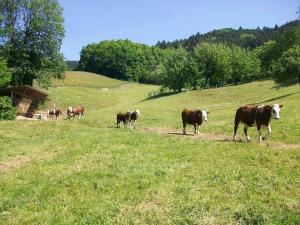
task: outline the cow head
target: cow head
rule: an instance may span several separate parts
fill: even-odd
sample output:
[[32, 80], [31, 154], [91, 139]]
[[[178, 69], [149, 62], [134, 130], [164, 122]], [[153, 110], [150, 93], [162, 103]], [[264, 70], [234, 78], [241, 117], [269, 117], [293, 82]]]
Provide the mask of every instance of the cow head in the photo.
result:
[[135, 111], [137, 116], [140, 116], [140, 112], [137, 108]]
[[274, 119], [280, 119], [280, 111], [283, 106], [284, 105], [274, 104], [273, 103], [272, 108], [271, 114]]
[[209, 112], [205, 111], [202, 111], [202, 119], [205, 121], [209, 120], [207, 118], [207, 116]]
[[72, 107], [69, 106], [67, 109], [67, 114], [69, 118], [73, 116], [73, 111]]

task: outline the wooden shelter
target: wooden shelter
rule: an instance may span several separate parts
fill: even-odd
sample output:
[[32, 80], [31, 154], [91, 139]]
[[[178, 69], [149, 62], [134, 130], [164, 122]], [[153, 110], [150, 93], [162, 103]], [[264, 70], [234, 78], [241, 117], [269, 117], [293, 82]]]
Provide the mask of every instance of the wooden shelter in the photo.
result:
[[34, 116], [38, 102], [43, 101], [48, 97], [48, 93], [45, 92], [31, 86], [27, 85], [21, 85], [17, 86], [14, 86], [9, 88], [5, 88], [0, 90], [0, 95], [2, 95], [9, 96], [14, 106], [17, 107], [17, 115], [22, 116], [28, 117], [32, 118]]

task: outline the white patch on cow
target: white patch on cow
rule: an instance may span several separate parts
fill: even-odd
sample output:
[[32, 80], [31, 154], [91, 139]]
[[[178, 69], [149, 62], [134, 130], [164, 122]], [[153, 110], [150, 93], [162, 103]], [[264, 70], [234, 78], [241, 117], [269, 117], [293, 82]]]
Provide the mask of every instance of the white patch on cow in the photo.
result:
[[280, 108], [279, 104], [274, 104], [272, 105], [272, 109], [271, 113], [272, 117], [276, 119], [280, 119]]
[[202, 111], [202, 119], [205, 121], [209, 120], [207, 118], [207, 114], [209, 114], [205, 111]]
[[233, 140], [234, 141], [238, 140], [237, 139], [236, 135], [234, 135]]

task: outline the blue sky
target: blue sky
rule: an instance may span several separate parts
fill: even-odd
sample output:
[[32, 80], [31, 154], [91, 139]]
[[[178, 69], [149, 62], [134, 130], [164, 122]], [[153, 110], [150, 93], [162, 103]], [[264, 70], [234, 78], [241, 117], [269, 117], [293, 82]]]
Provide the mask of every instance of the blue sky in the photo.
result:
[[62, 51], [67, 59], [72, 60], [79, 60], [81, 48], [90, 43], [114, 39], [129, 39], [135, 42], [153, 45], [158, 41], [164, 40], [171, 41], [177, 39], [186, 38], [193, 34], [198, 32], [205, 33], [214, 29], [227, 27], [234, 28], [241, 26], [244, 28], [253, 28], [267, 26], [272, 27], [276, 24], [281, 25], [297, 18], [296, 12], [299, 5], [300, 7], [300, 0], [218, 0], [210, 0], [206, 1], [202, 0], [106, 0], [59, 0], [60, 5], [64, 8], [65, 28], [66, 32], [62, 47]]

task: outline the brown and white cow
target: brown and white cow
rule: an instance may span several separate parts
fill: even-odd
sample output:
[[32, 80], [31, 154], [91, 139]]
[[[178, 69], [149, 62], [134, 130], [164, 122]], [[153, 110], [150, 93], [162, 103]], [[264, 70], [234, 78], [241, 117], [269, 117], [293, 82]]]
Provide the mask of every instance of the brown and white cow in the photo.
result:
[[137, 109], [135, 110], [130, 112], [129, 119], [129, 128], [131, 128], [135, 129], [135, 125], [136, 121], [140, 115], [140, 111]]
[[129, 124], [129, 128], [134, 128], [135, 130], [135, 123], [138, 118], [140, 115], [140, 111], [137, 109], [133, 111], [124, 112], [126, 113], [120, 112], [117, 115], [117, 127], [120, 127], [120, 123], [123, 122], [125, 128], [127, 128]]
[[84, 107], [78, 106], [80, 107], [70, 107], [70, 105], [67, 109], [67, 115], [69, 119], [76, 116], [77, 115], [80, 120], [83, 116], [84, 112]]
[[125, 128], [127, 128], [127, 126], [129, 122], [130, 112], [124, 112], [126, 113], [122, 112], [119, 112], [117, 115], [117, 119], [116, 117], [117, 122], [117, 126], [118, 128], [120, 127], [120, 123], [123, 122]]
[[259, 137], [259, 142], [268, 137], [262, 137], [261, 128], [263, 127], [267, 127], [269, 136], [271, 133], [271, 128], [270, 123], [272, 118], [277, 119], [281, 118], [280, 117], [280, 111], [283, 106], [284, 105], [275, 104], [271, 105], [257, 105], [259, 106], [251, 105], [241, 106], [241, 107], [237, 109], [235, 117], [234, 134], [233, 140], [236, 140], [236, 135], [238, 127], [238, 126], [240, 122], [244, 124], [244, 132], [248, 141], [250, 141], [250, 138], [248, 134], [248, 128], [256, 125], [258, 131]]
[[204, 121], [202, 120], [207, 121], [207, 116], [209, 112], [202, 110], [196, 109], [198, 110], [184, 109], [181, 114], [182, 118], [183, 128], [183, 134], [186, 134], [186, 124], [190, 124], [194, 125], [195, 133], [195, 134], [199, 134], [199, 127], [202, 123]]
[[51, 109], [49, 110], [48, 111], [48, 117], [51, 119], [53, 119], [54, 115], [56, 119], [60, 119], [61, 114], [62, 116], [62, 111], [59, 109]]

